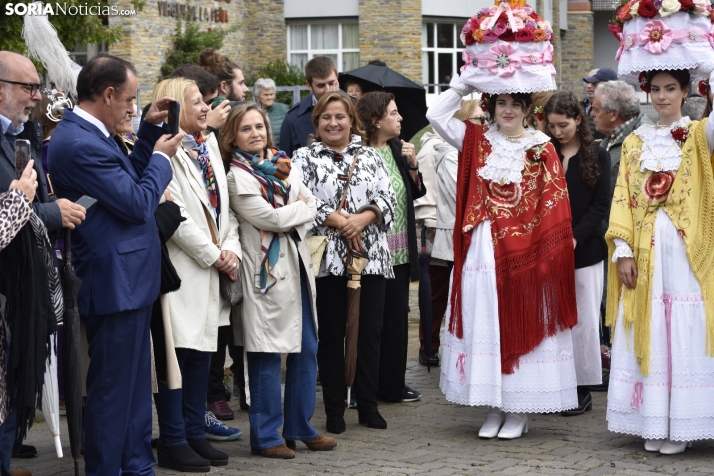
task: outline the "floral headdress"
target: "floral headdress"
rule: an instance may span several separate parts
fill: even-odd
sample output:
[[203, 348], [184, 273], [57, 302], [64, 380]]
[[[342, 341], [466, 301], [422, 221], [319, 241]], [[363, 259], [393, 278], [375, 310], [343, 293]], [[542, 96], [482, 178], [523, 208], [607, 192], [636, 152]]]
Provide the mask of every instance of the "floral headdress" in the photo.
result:
[[496, 0], [496, 5], [481, 10], [466, 22], [461, 32], [461, 40], [466, 47], [462, 54], [464, 65], [461, 69], [461, 81], [476, 87], [479, 91], [495, 94], [521, 92], [525, 93], [555, 90], [555, 69], [553, 65], [553, 49], [550, 43], [553, 33], [550, 23], [539, 16], [532, 7], [523, 0]]
[[698, 91], [701, 96], [707, 98], [709, 93], [709, 82], [706, 80], [702, 80], [698, 82]]
[[533, 111], [536, 118], [539, 122], [543, 122], [544, 120], [544, 106], [540, 105], [542, 106], [538, 106], [534, 107]]
[[642, 87], [641, 75], [642, 71], [687, 69], [696, 78], [708, 78], [709, 74], [714, 68], [714, 38], [712, 27], [714, 16], [711, 0], [622, 0], [621, 6], [617, 9], [609, 25], [610, 32], [621, 42], [616, 57], [619, 63], [618, 72], [620, 78]]
[[493, 100], [494, 96], [488, 93], [482, 93], [481, 96], [480, 100], [479, 105], [482, 110], [486, 111], [488, 108], [489, 103]]

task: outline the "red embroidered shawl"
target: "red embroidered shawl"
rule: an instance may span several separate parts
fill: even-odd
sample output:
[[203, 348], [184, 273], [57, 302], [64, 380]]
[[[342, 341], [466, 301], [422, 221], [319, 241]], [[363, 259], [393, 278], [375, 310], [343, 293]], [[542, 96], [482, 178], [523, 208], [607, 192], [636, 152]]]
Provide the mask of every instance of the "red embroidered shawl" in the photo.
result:
[[571, 216], [566, 183], [558, 157], [551, 143], [536, 146], [526, 151], [526, 164], [523, 170], [521, 183], [501, 185], [481, 178], [476, 171], [484, 165], [491, 148], [482, 126], [466, 122], [467, 128], [459, 159], [454, 236], [454, 268], [451, 295], [451, 318], [448, 331], [459, 338], [463, 337], [461, 288], [462, 271], [471, 240], [471, 231], [463, 231], [468, 224], [475, 227], [484, 220], [490, 220], [495, 255], [501, 351], [502, 374], [512, 374], [518, 366], [519, 358], [535, 349], [545, 338], [555, 335], [558, 331], [573, 327], [577, 322]]

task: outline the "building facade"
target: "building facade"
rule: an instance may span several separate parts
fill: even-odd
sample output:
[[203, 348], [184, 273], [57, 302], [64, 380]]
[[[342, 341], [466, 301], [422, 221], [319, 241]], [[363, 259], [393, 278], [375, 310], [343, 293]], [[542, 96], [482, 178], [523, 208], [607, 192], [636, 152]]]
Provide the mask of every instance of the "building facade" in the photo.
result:
[[[124, 32], [124, 41], [108, 48], [109, 52], [133, 62], [138, 69], [140, 86], [151, 86], [157, 82], [160, 68], [173, 45], [173, 39], [179, 21], [188, 17], [207, 29], [238, 26], [237, 30], [227, 36], [221, 51], [240, 65], [248, 77], [270, 61], [280, 58], [300, 67], [315, 56], [330, 56], [340, 71], [348, 71], [378, 58], [416, 82], [427, 84], [448, 83], [463, 64], [461, 57], [462, 46], [459, 36], [463, 23], [480, 9], [494, 4], [492, 0], [342, 0], [338, 2], [321, 0], [146, 0], [145, 9], [134, 17], [109, 17], [109, 26], [121, 26]], [[580, 83], [584, 74], [594, 67], [610, 66], [617, 45], [600, 18], [606, 12], [594, 11], [589, 0], [536, 0], [533, 5], [542, 17], [551, 22], [554, 32], [554, 60], [560, 84]], [[80, 47], [75, 56], [85, 59], [104, 49], [90, 46], [87, 53]], [[114, 0], [117, 5], [129, 8], [130, 0]], [[430, 86], [427, 92], [437, 93], [436, 87]]]

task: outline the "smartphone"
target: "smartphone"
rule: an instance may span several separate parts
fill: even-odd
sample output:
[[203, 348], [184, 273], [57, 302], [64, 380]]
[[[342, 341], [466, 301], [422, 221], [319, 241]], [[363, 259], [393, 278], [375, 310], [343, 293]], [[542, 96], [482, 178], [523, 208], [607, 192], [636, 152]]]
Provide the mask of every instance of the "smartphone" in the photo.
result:
[[88, 211], [93, 205], [97, 203], [97, 199], [94, 198], [86, 195], [85, 195], [81, 197], [74, 203], [83, 207]]
[[211, 109], [214, 109], [225, 101], [227, 98], [219, 96], [218, 96], [214, 98], [211, 103]]
[[168, 108], [168, 127], [169, 125], [171, 135], [174, 136], [178, 133], [179, 129], [180, 109], [180, 104], [176, 101], [170, 101]]
[[20, 179], [27, 165], [32, 158], [31, 153], [31, 146], [28, 140], [21, 139], [17, 139], [15, 142], [15, 163], [16, 179]]

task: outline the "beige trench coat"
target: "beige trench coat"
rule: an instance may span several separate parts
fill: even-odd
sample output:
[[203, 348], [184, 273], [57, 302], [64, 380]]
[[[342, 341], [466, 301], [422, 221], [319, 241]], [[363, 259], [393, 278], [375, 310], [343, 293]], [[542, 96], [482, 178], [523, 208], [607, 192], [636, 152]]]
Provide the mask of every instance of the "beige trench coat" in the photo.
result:
[[[175, 347], [214, 352], [217, 347], [217, 332], [219, 326], [229, 325], [230, 303], [221, 296], [219, 288], [219, 271], [213, 265], [222, 251], [232, 251], [242, 260], [241, 247], [236, 216], [230, 208], [226, 177], [217, 142], [213, 134], [208, 134], [205, 139], [219, 192], [220, 200], [219, 227], [215, 221], [202, 174], [191, 158], [187, 150], [182, 147], [172, 159], [173, 177], [168, 189], [185, 218], [167, 244], [170, 258], [182, 282], [179, 290], [169, 294], [172, 333]], [[213, 230], [219, 243], [220, 250], [212, 241], [209, 225]], [[203, 210], [208, 211], [210, 226]]]
[[[317, 334], [317, 317], [315, 301], [315, 283], [311, 265], [310, 254], [305, 241], [306, 234], [316, 215], [316, 200], [310, 191], [300, 182], [298, 170], [294, 168], [290, 175], [291, 190], [288, 205], [275, 210], [261, 195], [260, 183], [250, 173], [232, 165], [227, 175], [231, 207], [238, 217], [240, 238], [244, 256], [241, 266], [244, 298], [239, 310], [234, 308], [234, 333], [240, 343], [241, 337], [246, 352], [296, 353], [301, 352], [302, 328], [302, 306], [299, 263], [298, 258], [302, 260], [307, 273], [313, 320]], [[261, 247], [261, 230], [277, 232], [287, 231], [294, 227], [301, 239], [297, 245], [289, 234], [280, 234], [280, 258], [272, 272], [277, 278], [277, 282], [265, 296], [261, 295], [259, 277], [262, 258]], [[307, 205], [298, 199], [299, 194], [307, 200]]]

